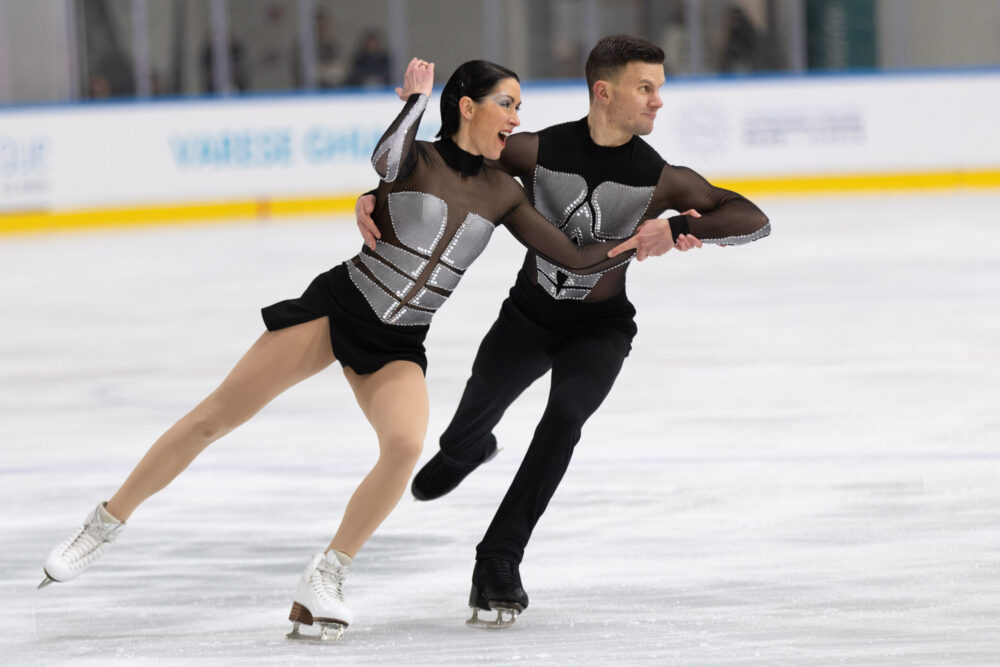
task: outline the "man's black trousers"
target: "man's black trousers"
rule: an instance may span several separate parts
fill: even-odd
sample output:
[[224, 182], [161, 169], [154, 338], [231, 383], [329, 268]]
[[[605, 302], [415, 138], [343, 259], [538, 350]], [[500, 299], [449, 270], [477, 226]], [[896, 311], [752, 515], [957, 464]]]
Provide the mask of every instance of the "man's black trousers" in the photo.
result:
[[553, 299], [526, 279], [523, 270], [497, 318], [481, 344], [456, 414], [441, 437], [440, 448], [449, 464], [471, 466], [482, 460], [495, 440], [492, 430], [515, 399], [538, 378], [552, 370], [551, 385], [546, 407], [522, 462], [477, 551], [477, 559], [500, 558], [520, 563], [533, 529], [566, 472], [584, 423], [597, 409], [608, 394], [630, 350], [636, 327], [634, 321], [635, 309], [623, 293], [607, 301], [591, 303]]

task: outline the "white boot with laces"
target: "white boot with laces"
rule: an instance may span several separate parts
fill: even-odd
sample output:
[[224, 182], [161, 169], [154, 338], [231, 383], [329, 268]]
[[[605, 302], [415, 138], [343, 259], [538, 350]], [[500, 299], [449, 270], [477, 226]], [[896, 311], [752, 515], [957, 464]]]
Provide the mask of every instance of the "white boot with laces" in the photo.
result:
[[83, 525], [62, 543], [50, 552], [44, 563], [44, 573], [46, 578], [37, 588], [41, 588], [53, 582], [64, 582], [74, 579], [111, 547], [118, 534], [127, 525], [112, 516], [105, 508], [106, 503], [101, 503], [88, 515]]
[[[329, 629], [336, 630], [336, 635], [331, 639], [339, 639], [345, 629], [353, 620], [353, 614], [344, 602], [343, 583], [351, 559], [344, 554], [342, 562], [336, 551], [315, 554], [303, 573], [297, 588], [289, 618], [293, 623], [293, 629], [286, 637], [294, 639], [311, 639], [326, 640], [331, 638], [328, 634]], [[299, 624], [312, 625], [316, 623], [321, 629], [319, 636], [307, 636], [299, 633]]]

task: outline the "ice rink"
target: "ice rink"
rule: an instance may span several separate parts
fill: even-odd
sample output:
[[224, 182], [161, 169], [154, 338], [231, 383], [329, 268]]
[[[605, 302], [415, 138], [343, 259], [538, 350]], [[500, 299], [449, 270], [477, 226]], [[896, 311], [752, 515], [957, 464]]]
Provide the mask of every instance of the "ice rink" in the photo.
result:
[[[567, 476], [535, 532], [521, 570], [532, 604], [510, 631], [485, 631], [464, 627], [474, 550], [522, 456], [547, 394], [547, 380], [539, 381], [509, 412], [496, 432], [504, 450], [444, 500], [418, 504], [407, 496], [355, 561], [346, 589], [357, 620], [341, 641], [318, 646], [284, 640], [295, 582], [310, 555], [328, 544], [349, 494], [376, 457], [375, 441], [337, 367], [293, 388], [248, 424], [210, 448], [182, 477], [139, 509], [111, 552], [79, 580], [37, 591], [46, 552], [114, 491], [157, 435], [210, 391], [263, 329], [258, 308], [299, 294], [316, 274], [355, 253], [361, 242], [350, 220], [269, 221], [0, 238], [0, 536], [0, 663], [12, 665], [284, 664], [919, 665], [988, 665], [1000, 661], [1000, 193], [756, 199], [772, 220], [773, 236], [749, 246], [676, 252], [632, 266], [629, 293], [638, 310], [639, 337], [612, 394], [587, 427]], [[522, 259], [520, 247], [502, 230], [436, 319], [428, 340], [431, 422], [423, 459], [429, 458], [459, 396], [478, 342], [492, 321]]]

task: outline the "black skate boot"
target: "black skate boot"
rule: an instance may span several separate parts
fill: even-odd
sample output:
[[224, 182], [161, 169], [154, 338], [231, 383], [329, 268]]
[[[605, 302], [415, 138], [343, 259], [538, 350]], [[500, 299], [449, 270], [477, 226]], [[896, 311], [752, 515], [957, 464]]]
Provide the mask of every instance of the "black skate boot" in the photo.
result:
[[[522, 585], [517, 563], [497, 558], [477, 560], [473, 573], [469, 604], [473, 611], [472, 617], [467, 621], [468, 625], [489, 628], [504, 628], [512, 626], [517, 615], [528, 606], [528, 596]], [[498, 616], [492, 621], [478, 618], [479, 610], [496, 611]]]
[[493, 459], [498, 452], [496, 439], [491, 433], [486, 441], [487, 451], [481, 460], [470, 467], [459, 465], [446, 461], [441, 450], [419, 470], [411, 485], [411, 492], [416, 499], [423, 501], [436, 499], [454, 490], [466, 476], [480, 465]]

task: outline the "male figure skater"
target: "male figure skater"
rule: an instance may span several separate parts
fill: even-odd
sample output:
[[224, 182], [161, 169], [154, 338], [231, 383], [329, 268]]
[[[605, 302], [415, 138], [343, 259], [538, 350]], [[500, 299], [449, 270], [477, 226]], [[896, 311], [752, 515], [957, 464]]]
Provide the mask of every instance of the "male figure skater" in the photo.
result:
[[[607, 396], [632, 346], [635, 310], [625, 295], [626, 264], [593, 276], [576, 275], [560, 269], [529, 251], [496, 321], [481, 343], [467, 384], [452, 421], [440, 438], [440, 450], [415, 476], [411, 489], [417, 500], [431, 500], [449, 493], [474, 469], [497, 454], [497, 440], [491, 432], [511, 403], [532, 383], [551, 369], [551, 387], [546, 407], [520, 467], [477, 549], [470, 599], [474, 623], [479, 609], [499, 611], [494, 625], [507, 626], [529, 603], [520, 579], [519, 565], [534, 527], [564, 475], [583, 426]], [[657, 111], [663, 104], [658, 91], [665, 81], [662, 49], [642, 39], [618, 34], [598, 41], [585, 64], [591, 106], [585, 119], [510, 136], [497, 166], [521, 179], [533, 203], [548, 220], [581, 245], [609, 239], [626, 239], [639, 228], [637, 236], [612, 250], [611, 255], [636, 247], [638, 258], [663, 254], [672, 247], [686, 249], [706, 243], [734, 245], [756, 240], [770, 233], [769, 220], [755, 205], [738, 194], [714, 187], [692, 170], [667, 164], [640, 136], [651, 133]], [[374, 226], [367, 223], [370, 199], [363, 195], [357, 206], [358, 223], [367, 242], [374, 243]], [[650, 219], [668, 208], [686, 213], [663, 220]]]

